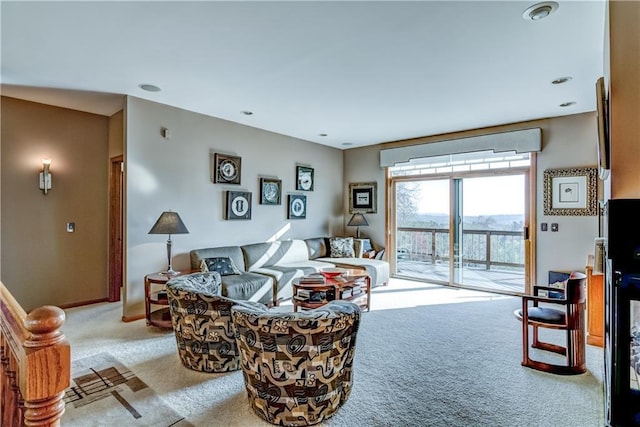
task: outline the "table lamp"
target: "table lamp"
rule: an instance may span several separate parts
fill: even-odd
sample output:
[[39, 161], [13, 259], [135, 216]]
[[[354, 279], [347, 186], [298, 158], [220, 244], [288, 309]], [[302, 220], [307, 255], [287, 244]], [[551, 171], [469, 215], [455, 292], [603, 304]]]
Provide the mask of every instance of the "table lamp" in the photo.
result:
[[165, 211], [160, 216], [149, 232], [148, 234], [168, 234], [169, 236], [166, 244], [167, 248], [168, 266], [167, 271], [161, 273], [163, 274], [170, 275], [175, 275], [179, 273], [172, 269], [172, 259], [171, 248], [172, 244], [171, 237], [172, 234], [189, 234], [188, 230], [182, 221], [178, 213], [170, 211]]
[[356, 238], [358, 239], [360, 238], [360, 234], [359, 227], [362, 226], [367, 226], [369, 225], [366, 219], [363, 214], [359, 213], [354, 213], [347, 225], [348, 226], [356, 226]]

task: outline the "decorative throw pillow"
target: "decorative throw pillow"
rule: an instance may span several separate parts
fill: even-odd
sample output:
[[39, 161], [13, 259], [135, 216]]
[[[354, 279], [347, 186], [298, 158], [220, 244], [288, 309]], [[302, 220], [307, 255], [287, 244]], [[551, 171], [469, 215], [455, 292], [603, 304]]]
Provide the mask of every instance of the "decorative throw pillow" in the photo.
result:
[[201, 269], [203, 272], [210, 271], [214, 271], [218, 272], [221, 276], [232, 275], [237, 275], [242, 274], [235, 265], [232, 259], [228, 257], [216, 257], [214, 258], [206, 258], [201, 261]]
[[352, 237], [345, 238], [330, 238], [330, 256], [334, 258], [351, 257], [355, 257], [354, 242]]

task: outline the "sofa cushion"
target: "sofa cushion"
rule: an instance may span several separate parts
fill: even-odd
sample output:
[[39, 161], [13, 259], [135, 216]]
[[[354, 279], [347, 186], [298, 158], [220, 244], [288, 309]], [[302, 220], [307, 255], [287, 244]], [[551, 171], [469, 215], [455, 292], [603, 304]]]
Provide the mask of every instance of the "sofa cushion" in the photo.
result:
[[227, 246], [225, 247], [220, 247], [196, 249], [190, 251], [191, 267], [192, 270], [201, 269], [201, 261], [207, 258], [226, 257], [230, 258], [239, 271], [246, 271], [243, 253], [240, 246]]
[[346, 237], [344, 238], [330, 238], [330, 256], [333, 258], [355, 257], [353, 238], [351, 237]]
[[305, 262], [309, 260], [307, 245], [303, 240], [295, 240], [279, 241], [258, 243], [241, 246], [245, 259], [246, 270], [253, 271], [258, 268], [274, 266], [274, 265], [291, 264], [298, 262]]
[[202, 260], [201, 267], [202, 272], [213, 271], [218, 272], [221, 276], [236, 275], [240, 275], [240, 272], [235, 265], [232, 259], [228, 257], [216, 257], [212, 258], [206, 258]]
[[222, 288], [222, 295], [237, 301], [253, 301], [268, 304], [273, 302], [274, 288], [274, 281], [272, 277], [260, 274], [247, 272], [242, 272], [238, 275], [221, 276]]

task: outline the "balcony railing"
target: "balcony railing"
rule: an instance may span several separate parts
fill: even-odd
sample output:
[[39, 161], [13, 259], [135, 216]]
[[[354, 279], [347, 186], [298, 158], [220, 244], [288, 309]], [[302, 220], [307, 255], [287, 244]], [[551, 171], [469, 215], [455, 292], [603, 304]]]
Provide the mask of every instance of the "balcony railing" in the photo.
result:
[[[524, 240], [522, 231], [490, 230], [463, 230], [462, 252], [463, 266], [490, 270], [494, 267], [511, 270], [524, 269]], [[439, 264], [448, 263], [450, 258], [449, 249], [449, 230], [444, 228], [397, 227], [397, 256], [399, 263], [403, 260], [424, 262], [430, 264]]]

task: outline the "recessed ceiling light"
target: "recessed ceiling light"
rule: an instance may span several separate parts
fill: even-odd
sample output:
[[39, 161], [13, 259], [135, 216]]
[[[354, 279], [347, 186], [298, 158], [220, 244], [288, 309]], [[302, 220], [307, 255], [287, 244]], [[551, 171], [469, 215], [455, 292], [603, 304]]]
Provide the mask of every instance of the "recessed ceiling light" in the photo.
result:
[[321, 133], [317, 135], [321, 137], [325, 137], [328, 135], [325, 133]]
[[572, 101], [570, 102], [565, 102], [559, 105], [561, 107], [568, 107], [576, 104], [577, 103]]
[[248, 116], [253, 115], [253, 112], [245, 110], [243, 111], [241, 111], [241, 113]]
[[555, 85], [565, 83], [573, 79], [571, 78], [573, 77], [567, 76], [565, 77], [561, 77], [553, 80], [551, 83]]
[[543, 19], [547, 17], [555, 11], [559, 6], [557, 2], [549, 1], [535, 4], [526, 9], [523, 13], [522, 17], [526, 20], [534, 20], [534, 21]]
[[159, 87], [151, 84], [139, 84], [139, 87], [142, 89], [146, 91], [153, 92], [159, 92], [162, 90]]

